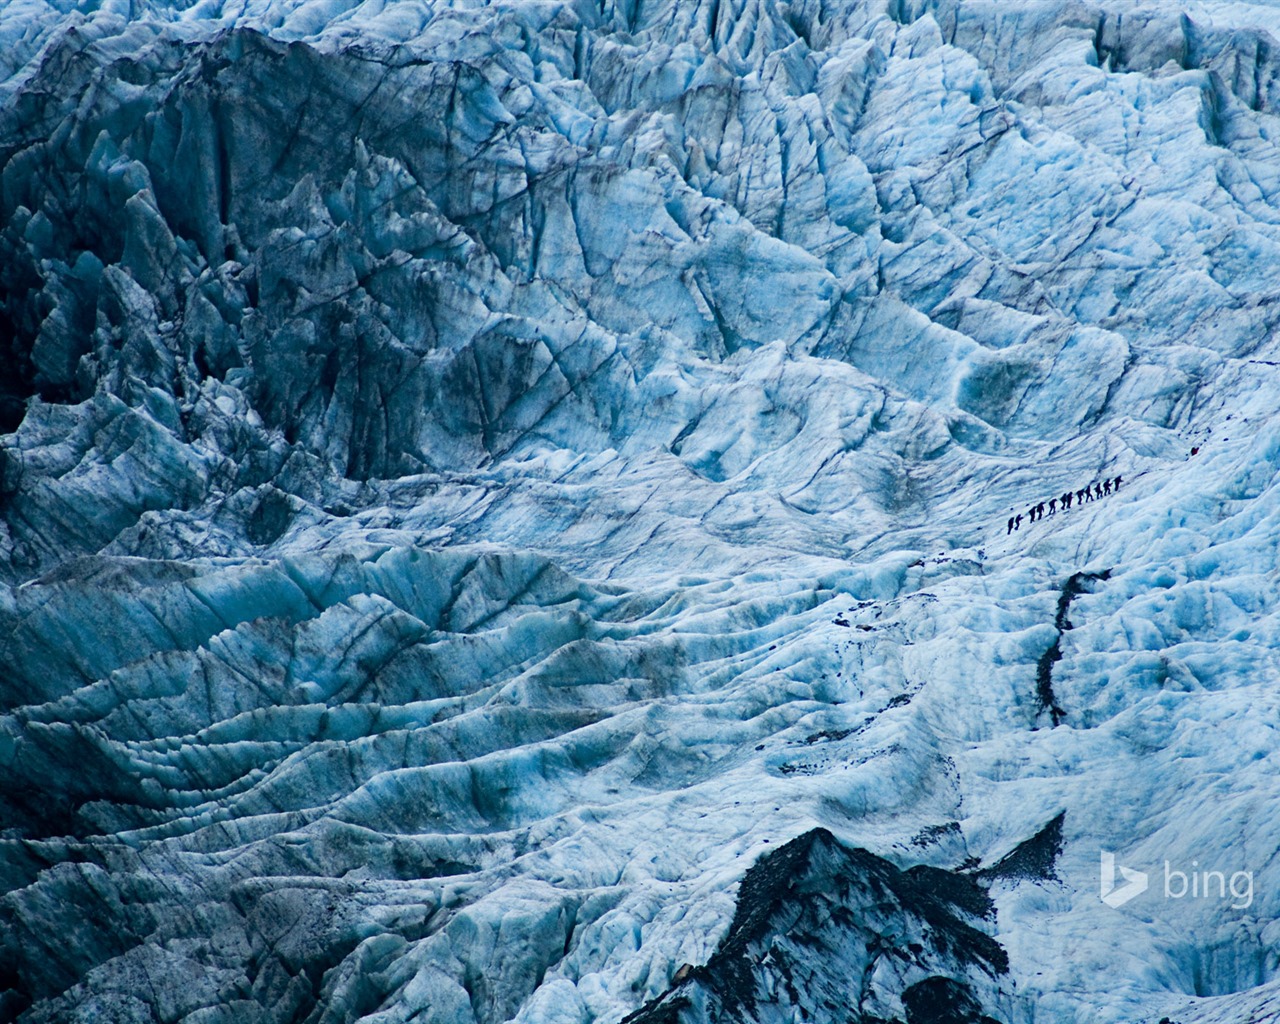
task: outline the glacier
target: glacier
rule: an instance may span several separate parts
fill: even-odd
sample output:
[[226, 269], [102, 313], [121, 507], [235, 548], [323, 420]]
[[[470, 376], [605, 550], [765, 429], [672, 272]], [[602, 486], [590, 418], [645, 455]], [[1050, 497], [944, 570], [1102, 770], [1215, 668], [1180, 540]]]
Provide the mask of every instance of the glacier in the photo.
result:
[[[1280, 5], [1248, 0], [14, 0], [0, 7], [0, 1021], [135, 1024], [687, 1024], [752, 1020], [761, 1024], [1236, 1024], [1280, 1020], [1280, 339]], [[1119, 476], [1114, 492], [1030, 522], [1029, 505]], [[1100, 857], [1145, 885], [1100, 892]]]

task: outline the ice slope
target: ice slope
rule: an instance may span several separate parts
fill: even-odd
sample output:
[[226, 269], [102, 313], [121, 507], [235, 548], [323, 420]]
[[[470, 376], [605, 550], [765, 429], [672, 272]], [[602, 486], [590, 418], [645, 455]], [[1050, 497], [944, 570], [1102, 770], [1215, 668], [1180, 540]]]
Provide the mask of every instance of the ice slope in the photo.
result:
[[[1261, 3], [586, 1], [570, 2], [21, 3], [0, 12], [0, 891], [0, 1018], [36, 1022], [473, 1022], [762, 1021], [1243, 1022], [1280, 1016], [1277, 550], [1280, 10]], [[1164, 896], [1163, 864], [1251, 874], [1250, 900]], [[1032, 503], [1122, 473], [1119, 492], [1007, 534], [1006, 519]], [[1117, 909], [1098, 898], [1100, 852], [1151, 875], [1151, 889]]]

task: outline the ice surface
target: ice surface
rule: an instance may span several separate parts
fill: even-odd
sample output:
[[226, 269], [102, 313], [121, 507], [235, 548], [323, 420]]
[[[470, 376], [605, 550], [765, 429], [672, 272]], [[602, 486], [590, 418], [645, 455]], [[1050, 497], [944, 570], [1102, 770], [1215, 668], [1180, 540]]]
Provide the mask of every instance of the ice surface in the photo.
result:
[[[1277, 319], [1280, 187], [1280, 9], [1247, 2], [807, 0], [41, 2], [0, 8], [0, 1020], [51, 1021], [615, 1024], [620, 1020], [955, 1021], [1225, 1024], [1280, 1015], [1280, 914]], [[1250, 900], [1165, 897], [1163, 865], [1251, 875]], [[1152, 889], [1117, 909], [1099, 900], [1099, 852], [1150, 875]], [[1029, 505], [1119, 475], [1119, 491], [1007, 532]], [[958, 956], [956, 935], [991, 956]]]

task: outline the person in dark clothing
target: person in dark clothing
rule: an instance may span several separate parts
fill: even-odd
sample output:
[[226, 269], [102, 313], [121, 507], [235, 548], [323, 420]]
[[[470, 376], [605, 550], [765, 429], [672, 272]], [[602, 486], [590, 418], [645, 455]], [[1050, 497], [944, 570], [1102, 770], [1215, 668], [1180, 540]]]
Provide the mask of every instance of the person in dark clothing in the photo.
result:
[[1055, 498], [1051, 498], [1048, 503], [1049, 514], [1052, 515], [1056, 514], [1057, 499]]
[[1083, 490], [1078, 488], [1075, 493], [1076, 501], [1079, 503], [1083, 503], [1084, 499]]
[[1103, 495], [1102, 486], [1098, 483], [1094, 483], [1095, 491], [1095, 498], [1100, 499]]
[[1114, 487], [1117, 492], [1119, 491], [1122, 480], [1122, 477], [1118, 475], [1114, 480]]
[[1040, 502], [1037, 507], [1037, 518], [1043, 518], [1045, 513], [1045, 502]]
[[1062, 495], [1062, 502], [1064, 509], [1068, 510], [1071, 508], [1073, 500], [1073, 493], [1069, 490]]
[[1112, 488], [1112, 482], [1108, 477], [1103, 483], [1103, 491], [1104, 495], [1110, 495]]
[[1019, 513], [1014, 520], [1014, 529], [1016, 530], [1020, 528], [1022, 522], [1023, 516]]
[[1036, 506], [1031, 506], [1028, 510], [1027, 517], [1029, 522], [1035, 522], [1036, 518]]
[[1012, 533], [1014, 528], [1014, 524], [1015, 520], [1013, 516], [1008, 519], [1007, 535]]

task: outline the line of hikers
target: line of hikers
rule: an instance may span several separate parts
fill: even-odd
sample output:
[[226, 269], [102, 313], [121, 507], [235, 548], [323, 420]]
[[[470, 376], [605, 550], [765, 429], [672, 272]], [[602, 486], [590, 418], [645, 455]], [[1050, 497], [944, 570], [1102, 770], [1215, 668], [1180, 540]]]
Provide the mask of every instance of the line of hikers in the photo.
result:
[[[1118, 475], [1113, 479], [1107, 479], [1100, 483], [1095, 482], [1073, 492], [1069, 490], [1058, 497], [1049, 499], [1047, 503], [1042, 501], [1030, 508], [1027, 517], [1029, 522], [1034, 522], [1046, 516], [1046, 504], [1048, 516], [1055, 514], [1059, 506], [1065, 511], [1070, 509], [1074, 503], [1082, 504], [1111, 494], [1114, 490], [1118, 492], [1122, 482], [1122, 477]], [[1020, 528], [1024, 518], [1021, 513], [1008, 519], [1007, 535]]]

